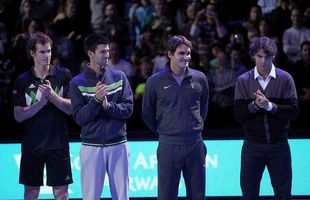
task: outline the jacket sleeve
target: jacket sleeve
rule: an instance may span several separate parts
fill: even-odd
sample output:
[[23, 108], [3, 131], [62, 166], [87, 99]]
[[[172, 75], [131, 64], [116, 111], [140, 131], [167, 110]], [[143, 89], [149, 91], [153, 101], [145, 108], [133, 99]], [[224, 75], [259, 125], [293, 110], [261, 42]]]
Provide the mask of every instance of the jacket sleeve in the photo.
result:
[[127, 79], [124, 74], [123, 80], [124, 86], [122, 90], [121, 102], [112, 102], [114, 101], [109, 102], [110, 105], [108, 109], [106, 110], [105, 110], [107, 115], [113, 118], [120, 119], [127, 119], [132, 115], [133, 111], [133, 94], [131, 88]]
[[244, 123], [249, 119], [253, 118], [257, 112], [258, 110], [254, 104], [254, 99], [250, 99], [247, 94], [249, 92], [245, 91], [247, 90], [243, 83], [242, 79], [238, 78], [238, 79], [235, 86], [234, 108], [234, 114], [236, 121], [237, 121], [242, 124], [243, 123]]
[[296, 89], [294, 81], [292, 77], [290, 75], [288, 79], [285, 83], [284, 89], [283, 93], [282, 91], [283, 97], [281, 103], [277, 103], [277, 104], [272, 102], [273, 106], [271, 113], [281, 119], [287, 119], [292, 120], [297, 118], [299, 110], [298, 105], [298, 101]]
[[84, 98], [81, 92], [76, 84], [71, 81], [70, 86], [70, 91], [72, 110], [72, 114], [74, 119], [78, 124], [82, 126], [85, 125], [91, 121], [98, 115], [100, 111], [101, 103], [97, 102], [94, 98], [87, 102]]
[[154, 87], [154, 83], [152, 84], [153, 81], [150, 79], [148, 79], [145, 86], [145, 89], [143, 97], [142, 107], [142, 111], [141, 116], [146, 125], [156, 134], [159, 132], [157, 132], [156, 113], [156, 103], [157, 99], [156, 92]]

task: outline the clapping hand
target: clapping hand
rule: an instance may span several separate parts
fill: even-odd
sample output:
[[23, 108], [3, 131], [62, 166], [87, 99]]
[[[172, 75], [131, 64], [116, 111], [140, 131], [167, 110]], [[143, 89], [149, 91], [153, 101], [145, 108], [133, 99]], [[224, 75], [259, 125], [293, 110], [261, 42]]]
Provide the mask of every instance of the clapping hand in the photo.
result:
[[39, 90], [41, 93], [41, 97], [40, 101], [47, 101], [45, 102], [46, 104], [48, 100], [52, 100], [50, 99], [54, 97], [52, 96], [56, 94], [53, 89], [52, 90], [51, 84], [49, 80], [45, 80], [45, 84], [40, 84], [39, 86]]
[[268, 107], [269, 101], [262, 92], [258, 89], [255, 93], [254, 91], [255, 98], [256, 96], [255, 103], [259, 108], [264, 108], [264, 109]]

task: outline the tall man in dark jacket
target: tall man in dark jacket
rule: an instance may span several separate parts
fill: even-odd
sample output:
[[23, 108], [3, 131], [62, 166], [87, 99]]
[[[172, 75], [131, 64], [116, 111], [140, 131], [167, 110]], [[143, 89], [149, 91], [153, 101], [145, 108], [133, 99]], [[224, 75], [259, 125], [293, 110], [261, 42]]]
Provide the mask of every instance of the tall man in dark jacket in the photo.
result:
[[234, 112], [236, 120], [242, 123], [245, 135], [244, 143], [242, 148], [241, 165], [241, 186], [243, 198], [247, 200], [258, 200], [260, 183], [263, 172], [266, 165], [269, 172], [276, 199], [287, 200], [291, 198], [292, 170], [290, 148], [288, 142], [288, 133], [289, 121], [296, 118], [298, 114], [298, 104], [295, 84], [290, 74], [280, 69], [275, 67], [272, 61], [277, 52], [277, 47], [274, 40], [267, 37], [262, 37], [254, 41], [250, 46], [250, 56], [255, 62], [256, 66], [251, 70], [239, 76], [235, 89], [235, 107]]
[[70, 89], [73, 111], [73, 116], [76, 122], [82, 127], [81, 134], [82, 144], [80, 152], [81, 166], [81, 173], [82, 191], [83, 199], [91, 200], [100, 199], [106, 173], [108, 173], [110, 190], [113, 200], [124, 200], [129, 199], [129, 151], [127, 141], [126, 125], [125, 120], [131, 116], [133, 111], [133, 95], [125, 74], [120, 71], [107, 68], [110, 52], [108, 39], [96, 34], [94, 34], [87, 37], [84, 42], [85, 53], [89, 56], [90, 62], [83, 72], [73, 78], [70, 85]]
[[205, 199], [205, 164], [206, 148], [203, 142], [202, 133], [204, 125], [204, 121], [207, 115], [209, 90], [207, 80], [204, 74], [198, 71], [189, 68], [192, 44], [183, 36], [177, 35], [170, 38], [167, 45], [167, 54], [169, 61], [166, 68], [150, 77], [146, 82], [145, 91], [143, 98], [142, 117], [145, 122], [153, 132], [159, 135], [159, 145], [157, 150], [158, 166], [158, 200], [176, 200], [178, 195], [178, 190], [181, 172], [183, 172], [186, 188], [188, 198], [198, 200]]

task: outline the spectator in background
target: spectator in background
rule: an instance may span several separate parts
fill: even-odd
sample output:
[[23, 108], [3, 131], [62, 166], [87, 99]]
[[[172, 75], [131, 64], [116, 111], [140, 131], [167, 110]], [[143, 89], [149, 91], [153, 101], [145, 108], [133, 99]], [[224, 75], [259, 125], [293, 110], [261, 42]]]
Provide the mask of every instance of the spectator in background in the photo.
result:
[[122, 18], [119, 17], [119, 14], [116, 5], [111, 1], [107, 1], [103, 8], [102, 12], [104, 13], [104, 18], [99, 27], [99, 28], [96, 33], [105, 35], [106, 36], [110, 39], [116, 41], [124, 47], [129, 44], [129, 33], [127, 25]]
[[[143, 95], [145, 86], [145, 83], [147, 79], [152, 73], [152, 63], [149, 57], [142, 57], [139, 61], [139, 69], [136, 74], [136, 80], [138, 84], [135, 90], [134, 97], [135, 100], [142, 100]], [[139, 106], [140, 108], [142, 104], [139, 104]]]
[[236, 120], [242, 124], [245, 134], [241, 157], [241, 166], [240, 181], [243, 199], [252, 200], [259, 199], [260, 183], [265, 167], [267, 166], [275, 195], [275, 199], [291, 200], [292, 174], [291, 155], [288, 141], [288, 128], [291, 120], [296, 118], [298, 114], [298, 101], [294, 81], [290, 74], [280, 69], [275, 67], [272, 61], [276, 55], [277, 51], [277, 47], [275, 41], [267, 37], [261, 37], [251, 43], [249, 53], [252, 59], [254, 59], [256, 66], [252, 69], [238, 77], [235, 89], [235, 104], [234, 112]]
[[30, 0], [23, 0], [21, 3], [21, 5], [20, 14], [18, 19], [16, 23], [16, 26], [14, 32], [15, 35], [24, 31], [28, 20], [30, 20], [31, 16], [29, 15], [31, 14], [30, 7]]
[[75, 45], [71, 39], [63, 34], [61, 27], [57, 27], [60, 25], [56, 23], [57, 24], [51, 24], [46, 26], [45, 29], [45, 33], [53, 40], [54, 44], [53, 55], [55, 55], [55, 57], [61, 57], [66, 60], [67, 65], [65, 65], [70, 71], [73, 75], [78, 75], [76, 74], [80, 71], [79, 70], [76, 66], [78, 65], [78, 60], [76, 54]]
[[240, 47], [242, 51], [247, 52], [248, 50], [248, 40], [246, 38], [245, 34], [240, 30], [234, 30], [229, 36], [229, 41], [230, 42], [226, 43], [225, 50], [226, 52], [230, 52], [232, 47], [234, 46], [238, 46]]
[[151, 27], [153, 33], [154, 41], [156, 42], [160, 42], [165, 31], [169, 31], [177, 29], [173, 19], [171, 17], [168, 12], [167, 14], [167, 2], [164, 0], [154, 0], [153, 2], [154, 10], [156, 10], [149, 15], [148, 15], [145, 22], [145, 26]]
[[199, 11], [198, 12], [193, 23], [191, 27], [190, 34], [193, 37], [198, 37], [197, 40], [197, 52], [199, 56], [200, 64], [202, 66], [206, 66], [210, 60], [210, 45], [214, 42], [220, 42], [219, 40], [224, 38], [227, 34], [227, 30], [225, 26], [221, 23], [218, 17], [218, 15], [215, 4], [209, 3], [206, 7]]
[[53, 1], [49, 0], [33, 0], [28, 2], [30, 2], [30, 17], [33, 18], [39, 19], [48, 23], [51, 22], [52, 22], [54, 15], [55, 11], [55, 7], [54, 6]]
[[[210, 116], [213, 120], [212, 122], [214, 126], [218, 128], [223, 127], [233, 127], [233, 108], [234, 92], [234, 88], [236, 81], [236, 74], [231, 68], [228, 56], [222, 49], [216, 54], [216, 59], [218, 64], [218, 68], [213, 70], [208, 76], [208, 78], [210, 89], [210, 93], [212, 109], [210, 107]], [[221, 112], [221, 115], [216, 114]], [[214, 112], [212, 116], [212, 114], [212, 110]]]
[[134, 30], [131, 31], [134, 31], [135, 38], [134, 40], [135, 46], [139, 46], [140, 44], [140, 39], [141, 31], [145, 25], [146, 18], [153, 12], [154, 12], [154, 8], [151, 3], [150, 0], [140, 0], [140, 1], [133, 3], [134, 4], [130, 7], [129, 14], [130, 24], [130, 28]]
[[[53, 22], [55, 30], [55, 33], [60, 37], [66, 37], [70, 39], [73, 43], [75, 47], [77, 53], [82, 52], [83, 52], [83, 40], [86, 34], [88, 34], [89, 30], [90, 30], [89, 23], [79, 14], [83, 12], [79, 10], [78, 9], [78, 1], [76, 0], [65, 0], [63, 4], [62, 6], [61, 4], [62, 9], [60, 9], [58, 15], [54, 18], [54, 22]], [[81, 55], [77, 55], [78, 57]]]
[[76, 17], [78, 13], [77, 4], [77, 0], [65, 0], [60, 4], [59, 5], [58, 11], [57, 13], [53, 20], [53, 23], [58, 23], [56, 22], [67, 18], [72, 18]]
[[142, 104], [142, 100], [145, 88], [145, 83], [147, 79], [152, 73], [153, 64], [152, 63], [150, 58], [149, 57], [145, 57], [139, 58], [141, 56], [137, 55], [137, 66], [135, 72], [135, 78], [134, 82], [131, 87], [134, 89], [134, 102], [135, 108], [133, 111], [133, 116], [129, 119], [128, 124], [129, 124], [128, 129], [131, 130], [137, 131], [138, 130], [147, 130], [147, 126], [143, 123], [141, 123], [142, 119], [141, 116]]
[[215, 42], [210, 45], [211, 56], [213, 56], [209, 58], [211, 58], [207, 68], [208, 68], [208, 73], [210, 73], [214, 71], [219, 68], [219, 64], [217, 59], [217, 55], [219, 52], [223, 52], [224, 51], [222, 47], [218, 42]]
[[38, 199], [40, 188], [43, 184], [43, 170], [46, 165], [47, 185], [52, 187], [55, 199], [68, 200], [68, 184], [72, 183], [72, 178], [69, 149], [68, 132], [66, 121], [66, 115], [71, 115], [71, 102], [69, 98], [69, 83], [71, 79], [71, 74], [67, 69], [55, 67], [50, 65], [51, 57], [52, 40], [46, 35], [42, 33], [33, 33], [27, 43], [27, 50], [33, 59], [34, 65], [31, 69], [16, 78], [13, 94], [14, 116], [17, 122], [23, 122], [25, 125], [25, 133], [22, 142], [22, 153], [21, 157], [19, 182], [24, 185], [24, 199], [29, 200]]
[[250, 41], [255, 37], [259, 36], [259, 22], [262, 16], [262, 14], [261, 7], [257, 5], [253, 5], [250, 9], [249, 17], [248, 20], [243, 23], [242, 26], [246, 29], [247, 33], [248, 40]]
[[193, 43], [194, 46], [198, 45], [195, 43], [197, 42], [195, 37], [191, 37], [190, 30], [191, 32], [191, 28], [195, 20], [199, 7], [199, 6], [197, 3], [193, 2], [194, 3], [190, 3], [186, 8], [186, 17], [184, 22], [182, 23], [180, 23], [179, 28], [180, 33], [185, 36], [185, 37], [190, 39]]
[[271, 31], [271, 27], [270, 23], [269, 18], [263, 17], [259, 20], [258, 33], [258, 35], [254, 37], [253, 37], [251, 41], [253, 41], [260, 37], [268, 37], [276, 41], [276, 43], [279, 43], [279, 39], [275, 36], [273, 35]]
[[291, 12], [289, 8], [290, 4], [289, 5], [289, 0], [277, 0], [277, 7], [271, 11], [270, 16], [270, 20], [271, 22], [270, 27], [273, 34], [278, 38], [281, 43], [283, 34], [284, 31], [291, 26], [290, 14]]
[[300, 110], [299, 119], [298, 121], [293, 124], [297, 126], [295, 127], [304, 128], [309, 128], [310, 104], [310, 83], [309, 79], [310, 75], [310, 41], [304, 41], [300, 46], [300, 52], [301, 58], [292, 65], [291, 70], [292, 75], [296, 83], [297, 92], [299, 99]]
[[310, 41], [310, 29], [303, 26], [303, 15], [300, 9], [299, 8], [295, 8], [291, 10], [291, 17], [292, 25], [290, 28], [286, 29], [284, 33], [283, 34], [283, 42], [282, 40], [283, 46], [283, 50], [287, 57], [289, 62], [291, 63], [296, 62], [299, 58], [300, 60], [300, 53], [299, 49], [302, 42], [306, 41]]
[[205, 166], [206, 148], [203, 142], [202, 133], [208, 109], [208, 101], [209, 91], [207, 79], [203, 73], [193, 69], [189, 68], [192, 44], [183, 36], [179, 35], [175, 35], [168, 40], [167, 49], [167, 55], [169, 59], [165, 69], [153, 75], [147, 80], [143, 97], [142, 112], [141, 116], [144, 121], [153, 132], [159, 136], [159, 145], [157, 150], [158, 168], [158, 200], [172, 200], [177, 199], [181, 172], [184, 178], [186, 187], [187, 199], [205, 200]]
[[151, 27], [145, 26], [141, 31], [141, 35], [139, 45], [140, 52], [142, 56], [147, 56], [151, 58], [153, 58], [155, 57], [157, 52], [158, 46], [155, 41], [154, 35], [152, 30]]
[[91, 16], [91, 22], [90, 20], [92, 30], [93, 32], [97, 32], [100, 27], [100, 23], [103, 21], [104, 17], [103, 8], [106, 3], [109, 0], [89, 0], [89, 5]]
[[306, 28], [310, 28], [310, 6], [308, 6], [305, 11], [304, 14], [304, 25]]
[[53, 24], [55, 24], [54, 28], [58, 28], [57, 32], [59, 36], [64, 36], [72, 40], [75, 44], [77, 40], [81, 40], [82, 38], [83, 33], [87, 32], [89, 28], [85, 25], [84, 25], [82, 20], [78, 18], [77, 1], [78, 0], [65, 0], [62, 6], [61, 4], [57, 14], [53, 21]]
[[153, 70], [152, 74], [154, 74], [160, 71], [165, 68], [166, 65], [168, 61], [167, 57], [165, 53], [165, 45], [163, 43], [165, 42], [162, 42], [157, 51], [157, 54], [153, 60]]
[[243, 52], [239, 46], [232, 46], [231, 50], [230, 51], [230, 66], [231, 68], [234, 72], [236, 76], [237, 77], [247, 71], [247, 69], [244, 63], [243, 62], [244, 53]]
[[120, 48], [120, 44], [115, 41], [111, 41], [109, 45], [110, 53], [110, 58], [108, 62], [108, 68], [113, 69], [119, 70], [123, 72], [126, 76], [131, 84], [133, 83], [134, 79], [134, 69], [131, 63], [126, 60], [126, 59], [122, 57], [122, 53]]
[[16, 67], [17, 73], [17, 74], [21, 74], [21, 73], [26, 71], [30, 68], [27, 68], [33, 64], [33, 60], [28, 57], [29, 56], [25, 50], [27, 42], [34, 33], [38, 31], [43, 31], [42, 21], [37, 19], [29, 18], [29, 20], [25, 25], [25, 29], [23, 32], [18, 34], [14, 37], [12, 46], [10, 52], [10, 56], [12, 61]]
[[68, 62], [64, 57], [60, 55], [56, 55], [56, 57], [55, 55], [53, 59], [52, 57], [52, 65], [56, 67], [64, 67], [68, 66]]
[[276, 2], [277, 4], [276, 0], [258, 0], [257, 3], [257, 5], [261, 7], [263, 17], [264, 16], [268, 16], [272, 10], [276, 7]]
[[135, 73], [139, 70], [139, 60], [141, 56], [140, 57], [140, 52], [138, 48], [133, 48], [133, 49], [130, 54], [130, 62], [132, 66]]
[[265, 17], [262, 17], [259, 22], [259, 33], [258, 37], [254, 37], [252, 41], [260, 37], [269, 37], [269, 38], [274, 40], [278, 46], [278, 51], [277, 55], [274, 60], [274, 63], [280, 66], [282, 66], [286, 67], [286, 57], [282, 49], [282, 44], [278, 37], [273, 34], [271, 30], [271, 26], [269, 18]]

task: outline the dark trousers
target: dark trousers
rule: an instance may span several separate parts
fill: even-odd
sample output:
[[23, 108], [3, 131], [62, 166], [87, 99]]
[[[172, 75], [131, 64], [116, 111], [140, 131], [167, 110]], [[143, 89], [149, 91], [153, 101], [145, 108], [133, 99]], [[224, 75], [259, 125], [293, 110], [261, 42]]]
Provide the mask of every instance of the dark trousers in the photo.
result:
[[192, 144], [180, 145], [169, 145], [160, 143], [157, 150], [158, 166], [158, 200], [177, 200], [179, 183], [180, 181], [181, 171], [185, 181], [187, 200], [205, 200], [205, 166], [206, 148], [203, 141], [196, 143]]
[[266, 144], [254, 143], [245, 141], [242, 148], [241, 165], [241, 187], [244, 200], [257, 200], [259, 196], [260, 182], [266, 165], [269, 172], [272, 186], [274, 191], [276, 200], [287, 200], [291, 199], [292, 172], [290, 148], [288, 142], [279, 143], [275, 144]]

